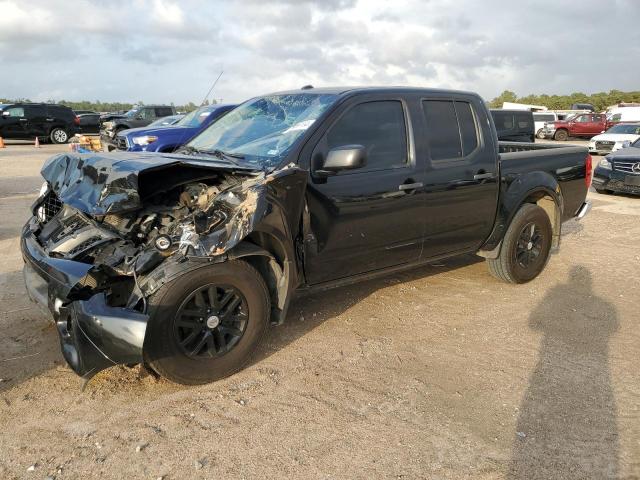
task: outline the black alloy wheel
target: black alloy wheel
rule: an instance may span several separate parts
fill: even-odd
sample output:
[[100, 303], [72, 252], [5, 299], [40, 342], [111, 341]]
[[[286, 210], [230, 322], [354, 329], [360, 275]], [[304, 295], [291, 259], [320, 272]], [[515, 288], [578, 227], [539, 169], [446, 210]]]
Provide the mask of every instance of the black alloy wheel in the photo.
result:
[[526, 269], [530, 268], [540, 257], [542, 250], [544, 238], [540, 228], [534, 223], [528, 223], [521, 230], [516, 247], [514, 250], [515, 260], [521, 268]]
[[217, 357], [223, 355], [232, 349], [239, 341], [243, 335], [247, 325], [248, 317], [248, 309], [246, 300], [242, 294], [232, 286], [208, 284], [195, 289], [185, 300], [179, 308], [174, 319], [174, 332], [178, 344], [183, 353], [190, 358]]

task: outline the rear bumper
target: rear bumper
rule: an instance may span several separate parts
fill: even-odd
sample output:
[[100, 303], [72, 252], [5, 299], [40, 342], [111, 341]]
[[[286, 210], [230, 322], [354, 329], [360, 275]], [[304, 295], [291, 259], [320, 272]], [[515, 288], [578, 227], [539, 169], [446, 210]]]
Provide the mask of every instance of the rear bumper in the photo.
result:
[[25, 284], [29, 297], [45, 311], [52, 315], [58, 331], [63, 356], [72, 369], [79, 375], [87, 379], [104, 369], [117, 364], [134, 364], [143, 362], [143, 347], [148, 316], [136, 311], [107, 305], [105, 293], [98, 293], [85, 300], [70, 301], [68, 297], [74, 288], [92, 268], [92, 266], [72, 261], [48, 257], [39, 245], [28, 223], [23, 230], [21, 241], [22, 252], [25, 263], [23, 270]]
[[591, 202], [587, 201], [585, 201], [578, 210], [575, 215], [578, 220], [580, 220], [584, 218], [590, 211], [592, 207], [592, 206]]

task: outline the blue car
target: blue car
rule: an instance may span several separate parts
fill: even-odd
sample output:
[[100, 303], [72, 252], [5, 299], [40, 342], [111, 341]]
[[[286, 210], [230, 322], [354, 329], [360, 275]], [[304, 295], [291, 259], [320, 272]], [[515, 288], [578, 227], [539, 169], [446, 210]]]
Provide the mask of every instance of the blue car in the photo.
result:
[[117, 149], [126, 151], [171, 152], [183, 145], [217, 119], [237, 106], [230, 104], [216, 104], [201, 107], [193, 111], [174, 124], [160, 127], [147, 127], [128, 129], [121, 132], [117, 135], [114, 143]]

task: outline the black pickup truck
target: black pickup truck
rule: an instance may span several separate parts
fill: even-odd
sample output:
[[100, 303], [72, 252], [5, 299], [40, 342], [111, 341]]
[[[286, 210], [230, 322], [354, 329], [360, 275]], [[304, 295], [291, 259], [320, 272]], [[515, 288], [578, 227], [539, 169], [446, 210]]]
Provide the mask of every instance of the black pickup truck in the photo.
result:
[[63, 154], [50, 158], [41, 170], [45, 182], [22, 234], [25, 280], [30, 297], [50, 310], [59, 331], [64, 356], [74, 370], [87, 379], [112, 364], [141, 364], [177, 383], [194, 384], [209, 382], [234, 373], [245, 364], [269, 325], [284, 322], [293, 293], [337, 286], [459, 254], [474, 253], [486, 257], [491, 274], [509, 283], [522, 283], [534, 279], [546, 265], [551, 250], [559, 246], [562, 222], [585, 215], [590, 208], [585, 199], [591, 178], [591, 159], [585, 147], [498, 143], [492, 118], [478, 94], [454, 91], [406, 88], [301, 89], [251, 99], [214, 123], [175, 154]]

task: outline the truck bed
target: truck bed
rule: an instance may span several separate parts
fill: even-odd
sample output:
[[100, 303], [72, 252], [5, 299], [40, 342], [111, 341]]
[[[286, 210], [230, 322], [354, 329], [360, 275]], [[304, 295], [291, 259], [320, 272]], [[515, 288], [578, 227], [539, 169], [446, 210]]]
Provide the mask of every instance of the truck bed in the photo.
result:
[[572, 145], [562, 145], [543, 143], [498, 142], [500, 175], [503, 180], [501, 188], [501, 196], [512, 181], [521, 176], [528, 176], [535, 175], [540, 177], [539, 183], [543, 184], [542, 177], [552, 177], [556, 180], [564, 202], [562, 220], [566, 220], [574, 216], [575, 212], [580, 208], [586, 195], [587, 188], [584, 178], [585, 167], [588, 154], [587, 147]]

